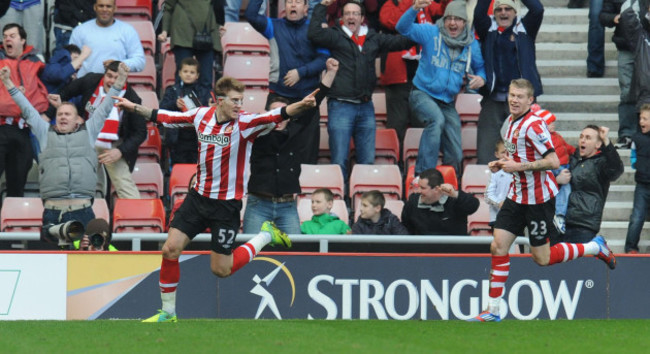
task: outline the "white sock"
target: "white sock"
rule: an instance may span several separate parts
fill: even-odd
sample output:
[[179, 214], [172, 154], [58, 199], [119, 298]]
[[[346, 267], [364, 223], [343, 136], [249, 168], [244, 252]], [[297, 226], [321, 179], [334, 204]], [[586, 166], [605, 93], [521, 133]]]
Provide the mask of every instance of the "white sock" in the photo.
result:
[[175, 315], [175, 313], [176, 291], [172, 291], [174, 292], [162, 293], [161, 292], [162, 306], [162, 310], [172, 315]]
[[261, 231], [260, 233], [250, 240], [247, 242], [250, 244], [254, 247], [256, 252], [254, 253], [258, 254], [264, 246], [271, 242], [272, 238], [270, 233], [265, 231]]
[[585, 243], [583, 244], [584, 248], [584, 254], [589, 255], [596, 255], [600, 252], [600, 248], [599, 244], [594, 241], [589, 241], [591, 242]]
[[499, 315], [500, 313], [500, 305], [501, 297], [494, 298], [490, 297], [488, 303], [488, 312], [493, 313], [491, 314]]

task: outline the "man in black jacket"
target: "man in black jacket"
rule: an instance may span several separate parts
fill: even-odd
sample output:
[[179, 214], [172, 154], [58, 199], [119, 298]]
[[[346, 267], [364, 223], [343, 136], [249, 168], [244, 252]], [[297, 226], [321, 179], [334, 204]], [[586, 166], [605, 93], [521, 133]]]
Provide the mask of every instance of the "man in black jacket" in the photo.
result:
[[[250, 161], [251, 175], [248, 184], [248, 195], [243, 227], [243, 233], [257, 233], [264, 222], [268, 220], [276, 223], [277, 227], [289, 234], [301, 234], [300, 222], [297, 210], [296, 195], [301, 192], [299, 181], [303, 156], [300, 152], [304, 147], [303, 135], [308, 134], [311, 123], [312, 117], [302, 115], [296, 119], [283, 121], [270, 133], [256, 139], [253, 145]], [[320, 92], [316, 95], [317, 106], [327, 93], [337, 72], [339, 65], [337, 60], [331, 58], [326, 61], [327, 72], [323, 77], [320, 87]], [[268, 110], [288, 105], [290, 101], [278, 96], [269, 102]]]
[[[137, 158], [139, 145], [147, 138], [147, 131], [146, 124], [143, 118], [132, 112], [123, 112], [114, 107], [106, 122], [95, 145], [98, 152], [99, 162], [104, 165], [119, 198], [130, 199], [139, 199], [139, 193], [131, 175]], [[90, 73], [79, 79], [74, 80], [61, 91], [60, 97], [51, 95], [54, 101], [67, 101], [76, 96], [81, 96], [81, 103], [84, 109], [80, 111], [83, 118], [86, 120], [103, 99], [118, 75], [117, 69], [120, 63], [119, 61], [113, 61], [107, 66], [104, 74]], [[141, 99], [133, 89], [127, 83], [119, 95], [133, 102], [141, 103]]]
[[325, 21], [326, 9], [335, 0], [323, 0], [315, 7], [309, 27], [308, 37], [315, 45], [329, 49], [333, 58], [337, 59], [340, 64], [340, 69], [328, 95], [328, 124], [329, 144], [333, 163], [341, 166], [344, 177], [347, 177], [347, 164], [350, 141], [354, 135], [357, 163], [364, 164], [373, 164], [375, 157], [375, 135], [376, 125], [373, 105], [371, 97], [376, 84], [375, 61], [381, 51], [407, 50], [416, 44], [403, 36], [378, 33], [364, 25], [364, 8], [359, 1], [353, 0], [345, 5], [343, 9], [342, 26], [324, 28], [320, 25]]
[[551, 240], [553, 244], [558, 242], [585, 243], [593, 239], [599, 232], [602, 219], [603, 210], [610, 184], [622, 174], [624, 169], [623, 162], [608, 137], [609, 128], [589, 125], [582, 130], [579, 140], [579, 148], [570, 160], [570, 168], [562, 171], [556, 179], [559, 184], [571, 183], [571, 193], [569, 197], [566, 219], [566, 233], [560, 236], [561, 240]]
[[442, 174], [437, 169], [433, 168], [422, 172], [419, 177], [420, 192], [411, 196], [403, 208], [401, 220], [411, 235], [468, 235], [467, 228], [467, 216], [473, 214], [479, 207], [479, 200], [472, 195], [460, 190], [456, 191], [451, 184], [445, 183]]

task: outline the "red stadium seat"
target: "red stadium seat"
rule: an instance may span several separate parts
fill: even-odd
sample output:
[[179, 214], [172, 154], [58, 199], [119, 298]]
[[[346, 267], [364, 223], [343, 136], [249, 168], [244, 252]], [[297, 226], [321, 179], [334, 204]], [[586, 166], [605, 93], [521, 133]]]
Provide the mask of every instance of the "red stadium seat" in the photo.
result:
[[463, 173], [461, 180], [461, 189], [466, 192], [473, 194], [477, 197], [483, 198], [490, 176], [490, 171], [487, 165], [467, 165]]
[[270, 57], [266, 56], [243, 55], [234, 54], [228, 56], [225, 61], [223, 76], [227, 76], [235, 78], [247, 86], [251, 86], [268, 87], [269, 81], [269, 77]]
[[[248, 22], [225, 22], [226, 33], [221, 38], [221, 42], [225, 59], [227, 60], [228, 56], [237, 53], [254, 53], [260, 55], [268, 55], [270, 52], [270, 48], [269, 41], [252, 27]], [[264, 68], [268, 71], [269, 67]]]
[[161, 156], [162, 143], [159, 131], [157, 127], [152, 125], [147, 125], [147, 138], [140, 146], [138, 150], [138, 162], [154, 162], [159, 163]]
[[[311, 199], [307, 198], [303, 199], [299, 199], [297, 207], [300, 221], [301, 225], [305, 221], [311, 220], [313, 213], [311, 209]], [[347, 207], [344, 201], [336, 199], [333, 202], [332, 212], [338, 216], [342, 220], [347, 224], [349, 224], [349, 215]]]
[[0, 230], [3, 232], [40, 232], [42, 227], [43, 209], [43, 204], [41, 198], [15, 197], [6, 197], [3, 201], [0, 213]]
[[477, 125], [466, 125], [461, 127], [461, 142], [463, 158], [463, 165], [466, 166], [469, 164], [475, 164], [477, 160]]
[[162, 233], [165, 229], [165, 211], [161, 199], [116, 199], [113, 215], [113, 232], [124, 233], [128, 232], [147, 233]]
[[491, 236], [492, 234], [491, 227], [489, 226], [490, 216], [489, 210], [489, 206], [485, 201], [481, 200], [478, 210], [472, 214], [468, 216], [468, 233], [473, 236]]
[[411, 165], [415, 165], [417, 158], [421, 136], [424, 128], [408, 128], [406, 131], [403, 144], [403, 155], [402, 160], [404, 164], [405, 169], [408, 169]]
[[267, 98], [269, 91], [265, 89], [255, 88], [246, 89], [244, 93], [244, 100], [242, 109], [247, 112], [252, 113], [262, 113], [266, 111], [265, 107]]
[[321, 103], [319, 107], [320, 117], [320, 124], [326, 126], [328, 118], [327, 103], [327, 98], [324, 98]]
[[174, 164], [172, 168], [171, 174], [169, 180], [169, 195], [172, 206], [177, 201], [175, 200], [183, 199], [188, 192], [189, 187], [190, 179], [196, 172], [197, 168], [195, 164]]
[[331, 152], [329, 146], [329, 135], [326, 126], [320, 125], [319, 149], [318, 158], [318, 164], [331, 164]]
[[107, 223], [110, 223], [111, 220], [110, 213], [106, 200], [103, 198], [95, 198], [92, 207], [93, 211], [95, 215], [95, 218], [100, 218], [106, 220]]
[[159, 109], [159, 101], [157, 96], [155, 92], [150, 90], [138, 90], [137, 92], [138, 96], [142, 99], [142, 105], [149, 108], [154, 109]]
[[344, 182], [342, 172], [340, 166], [335, 164], [323, 165], [317, 165], [301, 164], [301, 173], [299, 179], [301, 190], [300, 197], [311, 195], [317, 188], [329, 188], [334, 195], [335, 199], [343, 199], [344, 195]]
[[162, 197], [164, 192], [164, 187], [163, 176], [160, 164], [151, 162], [140, 162], [136, 164], [132, 173], [132, 177], [140, 193], [141, 198], [146, 199], [153, 199]]
[[[375, 146], [375, 164], [396, 164], [399, 159], [399, 141], [396, 133], [394, 129], [376, 129]], [[351, 140], [350, 160], [352, 165], [356, 164], [355, 147], [354, 140]]]
[[353, 206], [363, 192], [371, 190], [378, 190], [384, 194], [387, 199], [401, 199], [402, 195], [402, 178], [401, 173], [397, 165], [375, 165], [355, 164], [350, 175], [350, 190], [349, 194]]
[[479, 115], [481, 110], [481, 104], [482, 95], [476, 94], [460, 93], [456, 98], [455, 107], [460, 117], [462, 124], [472, 123], [477, 124]]
[[126, 22], [133, 26], [140, 37], [140, 41], [145, 52], [145, 54], [153, 56], [156, 54], [156, 37], [152, 22], [149, 20], [142, 20], [127, 18]]
[[385, 92], [381, 91], [373, 92], [372, 96], [372, 100], [375, 112], [375, 116], [377, 128], [385, 128], [387, 124], [387, 116], [386, 97]]
[[116, 0], [115, 5], [116, 7], [115, 16], [122, 19], [128, 19], [132, 17], [145, 19], [151, 21], [152, 17], [152, 0]]
[[163, 97], [165, 89], [171, 85], [175, 83], [176, 66], [174, 54], [172, 52], [168, 52], [163, 61], [163, 64], [161, 78], [161, 97]]
[[145, 55], [145, 66], [142, 72], [130, 72], [128, 77], [127, 82], [134, 87], [141, 86], [145, 87], [151, 90], [155, 90], [157, 88], [156, 69], [155, 63], [153, 57], [149, 55]]

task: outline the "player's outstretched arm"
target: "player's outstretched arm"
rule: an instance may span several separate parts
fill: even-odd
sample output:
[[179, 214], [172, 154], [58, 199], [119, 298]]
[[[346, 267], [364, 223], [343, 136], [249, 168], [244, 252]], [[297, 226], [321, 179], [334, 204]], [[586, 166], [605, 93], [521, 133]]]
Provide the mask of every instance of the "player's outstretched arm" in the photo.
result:
[[147, 120], [151, 120], [151, 116], [153, 111], [152, 109], [139, 104], [136, 104], [125, 98], [117, 96], [112, 96], [116, 101], [115, 105], [119, 108], [130, 112], [134, 112], [139, 115], [143, 117]]

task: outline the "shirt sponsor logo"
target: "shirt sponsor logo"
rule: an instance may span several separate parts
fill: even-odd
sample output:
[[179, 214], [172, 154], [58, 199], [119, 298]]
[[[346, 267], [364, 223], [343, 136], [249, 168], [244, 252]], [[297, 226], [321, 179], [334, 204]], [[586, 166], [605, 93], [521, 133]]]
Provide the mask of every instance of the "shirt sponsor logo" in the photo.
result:
[[221, 146], [226, 146], [230, 144], [230, 136], [223, 134], [206, 134], [198, 133], [198, 141], [210, 144], [215, 144]]

